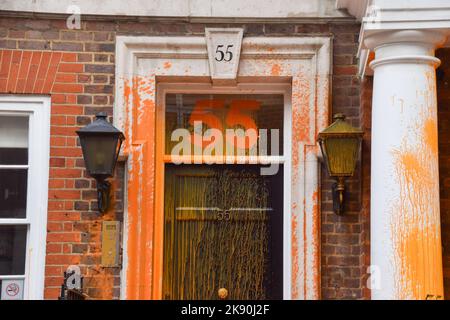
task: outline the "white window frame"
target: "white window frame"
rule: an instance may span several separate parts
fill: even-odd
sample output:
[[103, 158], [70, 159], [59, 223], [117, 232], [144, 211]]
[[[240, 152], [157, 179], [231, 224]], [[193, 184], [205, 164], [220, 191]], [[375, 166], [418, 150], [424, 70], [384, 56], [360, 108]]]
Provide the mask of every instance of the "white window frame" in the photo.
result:
[[1, 276], [0, 279], [25, 279], [24, 286], [24, 300], [38, 300], [43, 299], [44, 295], [47, 218], [50, 138], [50, 110], [51, 100], [49, 96], [0, 95], [0, 115], [29, 116], [28, 165], [0, 165], [0, 168], [28, 168], [26, 219], [0, 219], [0, 225], [28, 225], [26, 254], [25, 275]]
[[[291, 194], [291, 165], [292, 126], [291, 85], [283, 83], [243, 83], [228, 87], [214, 86], [210, 84], [194, 83], [160, 83], [157, 87], [157, 101], [161, 101], [161, 109], [158, 109], [159, 115], [163, 120], [163, 125], [158, 134], [165, 134], [166, 97], [168, 93], [182, 94], [238, 94], [252, 96], [252, 95], [265, 94], [282, 95], [284, 100], [283, 111], [283, 155], [275, 156], [256, 157], [257, 163], [261, 163], [266, 166], [278, 163], [283, 166], [283, 240], [283, 299], [291, 299], [291, 282], [292, 276], [291, 272], [292, 266], [291, 243], [292, 233], [290, 212]], [[164, 142], [160, 147], [159, 154], [165, 154], [165, 139], [160, 140]], [[245, 160], [244, 166], [251, 163], [249, 157], [243, 157]], [[165, 193], [164, 185], [157, 185], [157, 188], [162, 188]], [[173, 163], [170, 161], [163, 161], [166, 163]], [[220, 162], [221, 158], [219, 155], [218, 160]], [[228, 164], [232, 166], [236, 164]]]

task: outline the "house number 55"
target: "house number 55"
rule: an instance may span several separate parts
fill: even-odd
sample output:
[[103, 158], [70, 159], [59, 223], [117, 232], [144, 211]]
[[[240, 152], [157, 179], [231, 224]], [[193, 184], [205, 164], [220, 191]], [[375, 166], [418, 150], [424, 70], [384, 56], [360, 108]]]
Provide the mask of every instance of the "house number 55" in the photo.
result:
[[217, 45], [216, 50], [216, 55], [215, 60], [219, 62], [223, 61], [228, 62], [232, 60], [233, 58], [233, 53], [229, 50], [235, 45], [228, 45], [226, 46], [226, 50], [224, 53], [224, 49], [225, 45]]

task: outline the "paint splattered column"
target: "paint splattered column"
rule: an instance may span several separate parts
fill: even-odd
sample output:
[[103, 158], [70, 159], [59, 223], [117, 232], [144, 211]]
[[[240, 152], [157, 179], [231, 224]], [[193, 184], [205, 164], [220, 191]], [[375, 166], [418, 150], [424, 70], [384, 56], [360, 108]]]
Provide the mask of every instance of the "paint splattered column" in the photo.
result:
[[437, 125], [437, 107], [435, 69], [440, 62], [434, 55], [435, 47], [445, 40], [439, 32], [411, 30], [379, 32], [365, 38], [365, 45], [375, 51], [376, 58], [370, 65], [374, 72], [372, 123], [371, 211], [371, 267], [372, 299], [432, 299], [443, 297], [443, 283], [440, 226]]

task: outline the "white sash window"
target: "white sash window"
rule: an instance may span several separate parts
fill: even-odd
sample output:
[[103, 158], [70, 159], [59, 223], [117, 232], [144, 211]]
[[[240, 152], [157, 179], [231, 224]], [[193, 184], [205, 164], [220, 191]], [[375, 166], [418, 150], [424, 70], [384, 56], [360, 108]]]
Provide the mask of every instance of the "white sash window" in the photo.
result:
[[50, 111], [50, 97], [31, 97], [6, 95], [0, 97], [0, 293], [0, 299], [16, 300], [21, 299], [43, 299], [45, 263], [48, 184], [49, 155]]

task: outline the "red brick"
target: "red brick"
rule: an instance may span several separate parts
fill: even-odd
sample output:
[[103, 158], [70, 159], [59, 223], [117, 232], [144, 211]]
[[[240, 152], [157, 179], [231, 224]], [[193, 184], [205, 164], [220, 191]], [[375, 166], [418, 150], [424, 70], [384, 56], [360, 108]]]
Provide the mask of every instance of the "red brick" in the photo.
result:
[[42, 55], [39, 66], [39, 68], [36, 75], [36, 80], [34, 84], [33, 91], [34, 92], [38, 93], [42, 93], [42, 90], [44, 86], [44, 82], [47, 75], [47, 71], [49, 66], [52, 53], [50, 52], [43, 52]]
[[71, 72], [76, 73], [83, 72], [84, 67], [83, 64], [71, 63], [60, 63], [58, 71], [61, 72]]
[[16, 92], [16, 87], [18, 74], [22, 57], [23, 51], [15, 50], [14, 52], [13, 50], [13, 55], [11, 61], [9, 76], [7, 84], [7, 92], [13, 93]]
[[69, 212], [59, 211], [55, 211], [53, 212], [49, 212], [48, 215], [48, 220], [51, 221], [79, 221], [80, 219], [80, 213], [78, 212]]
[[53, 86], [52, 92], [59, 93], [82, 93], [83, 91], [83, 86], [79, 84], [69, 84], [55, 83]]
[[19, 72], [18, 77], [19, 80], [17, 86], [16, 92], [24, 92], [27, 78], [29, 69], [31, 63], [32, 57], [32, 52], [28, 51], [24, 52], [23, 53], [23, 54]]
[[51, 168], [50, 171], [50, 177], [55, 178], [81, 178], [81, 173], [83, 172], [79, 169], [67, 169]]
[[60, 295], [60, 291], [61, 289], [57, 287], [56, 288], [46, 287], [45, 286], [44, 297], [45, 299], [54, 300], [58, 299], [58, 298]]
[[48, 205], [48, 210], [51, 211], [56, 211], [64, 209], [64, 201], [55, 201], [49, 200]]
[[64, 52], [66, 53], [63, 53], [62, 57], [62, 61], [65, 62], [76, 62], [77, 60], [77, 54], [75, 53], [70, 53]]
[[52, 114], [71, 115], [78, 115], [83, 113], [83, 108], [82, 106], [70, 105], [59, 105], [53, 104], [52, 107], [52, 111], [51, 109]]
[[64, 73], [59, 73], [57, 74], [56, 75], [55, 82], [60, 83], [76, 83], [77, 81], [77, 76], [76, 74]]
[[[70, 232], [72, 233], [66, 232], [59, 232], [57, 233], [53, 232], [49, 232], [47, 235], [47, 241], [50, 242], [56, 243], [65, 242], [79, 242], [80, 240], [80, 233], [78, 232]], [[60, 251], [56, 253], [60, 253], [62, 251], [60, 247]], [[49, 246], [50, 245], [47, 245], [47, 250]]]
[[57, 147], [50, 149], [50, 156], [55, 157], [81, 157], [82, 155], [82, 153], [81, 148], [58, 147]]
[[[47, 246], [46, 250], [47, 254], [63, 253], [62, 252], [62, 245], [60, 244], [52, 243], [48, 243]], [[47, 237], [47, 241], [49, 241], [48, 239]]]
[[46, 277], [45, 280], [45, 286], [49, 287], [60, 286], [62, 285], [64, 281], [64, 277], [62, 276], [58, 276], [54, 277]]
[[47, 230], [50, 232], [58, 232], [63, 230], [63, 224], [60, 222], [48, 222], [47, 225]]
[[57, 189], [64, 188], [65, 184], [63, 179], [49, 179], [49, 189]]
[[46, 266], [45, 271], [46, 276], [61, 276], [59, 275], [63, 274], [63, 268], [60, 266]]
[[52, 94], [52, 97], [51, 98], [53, 103], [65, 103], [66, 101], [66, 95], [62, 94]]
[[[56, 158], [52, 157], [51, 159], [50, 157], [50, 166], [53, 167], [65, 167], [66, 158]], [[59, 138], [59, 139], [63, 139], [65, 138], [53, 137], [52, 136], [53, 141]], [[55, 143], [53, 142], [53, 146]]]
[[46, 257], [46, 261], [47, 265], [66, 265], [64, 266], [74, 265], [78, 264], [80, 261], [80, 256], [78, 255], [58, 254], [47, 255]]
[[50, 190], [49, 193], [49, 198], [54, 199], [79, 199], [81, 194], [80, 195], [80, 191], [76, 190]]
[[76, 136], [76, 130], [80, 129], [78, 127], [74, 127], [58, 126], [54, 125], [51, 129], [51, 135], [73, 136]]
[[358, 69], [358, 67], [354, 65], [344, 66], [336, 66], [335, 64], [334, 69], [334, 73], [337, 75], [353, 75], [357, 73]]

